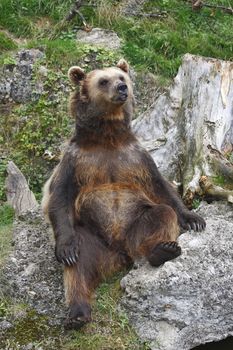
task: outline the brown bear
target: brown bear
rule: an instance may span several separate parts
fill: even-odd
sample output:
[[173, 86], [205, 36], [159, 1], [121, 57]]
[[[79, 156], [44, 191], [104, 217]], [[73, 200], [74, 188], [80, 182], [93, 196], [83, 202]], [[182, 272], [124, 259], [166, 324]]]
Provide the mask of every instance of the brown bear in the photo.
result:
[[70, 100], [70, 110], [76, 121], [75, 131], [59, 164], [44, 187], [43, 208], [51, 223], [56, 240], [55, 254], [58, 261], [64, 265], [64, 283], [69, 312], [65, 324], [65, 328], [79, 328], [91, 320], [91, 300], [94, 290], [104, 277], [129, 265], [137, 258], [144, 256], [152, 266], [158, 266], [180, 255], [181, 250], [176, 241], [181, 228], [199, 230], [205, 229], [205, 221], [200, 217], [186, 208], [172, 186], [162, 177], [149, 153], [141, 146], [131, 130], [130, 122], [134, 107], [134, 98], [128, 63], [122, 59], [115, 67], [92, 71], [86, 75], [80, 67], [71, 67], [68, 73], [69, 79], [77, 87]]

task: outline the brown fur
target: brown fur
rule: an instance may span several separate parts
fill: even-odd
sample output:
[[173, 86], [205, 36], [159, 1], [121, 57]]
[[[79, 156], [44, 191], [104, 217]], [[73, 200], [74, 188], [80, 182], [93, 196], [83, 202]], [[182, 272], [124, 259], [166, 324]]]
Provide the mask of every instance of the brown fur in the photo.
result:
[[64, 272], [64, 281], [67, 301], [70, 311], [67, 321], [67, 327], [79, 327], [90, 320], [90, 304], [94, 290], [103, 277], [130, 265], [137, 257], [145, 256], [151, 264], [156, 266], [179, 255], [181, 251], [176, 242], [179, 232], [179, 226], [185, 227], [204, 228], [204, 221], [195, 214], [189, 213], [171, 186], [163, 179], [149, 154], [141, 147], [131, 130], [130, 122], [134, 106], [132, 86], [128, 73], [128, 64], [122, 59], [116, 67], [102, 70], [96, 70], [86, 75], [80, 67], [72, 67], [69, 71], [70, 80], [76, 85], [76, 90], [72, 95], [70, 101], [70, 111], [76, 121], [76, 129], [60, 163], [45, 186], [43, 204], [44, 210], [51, 222], [56, 240], [56, 248], [55, 253], [58, 261], [66, 265]]

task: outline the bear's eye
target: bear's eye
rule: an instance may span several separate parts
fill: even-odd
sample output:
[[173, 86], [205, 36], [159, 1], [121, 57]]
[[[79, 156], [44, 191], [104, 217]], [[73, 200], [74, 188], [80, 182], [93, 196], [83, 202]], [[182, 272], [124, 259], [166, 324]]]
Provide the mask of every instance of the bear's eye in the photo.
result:
[[119, 79], [124, 82], [125, 80], [126, 79], [122, 76], [120, 76]]
[[108, 80], [106, 79], [102, 79], [99, 81], [99, 85], [102, 86], [106, 86], [108, 84]]

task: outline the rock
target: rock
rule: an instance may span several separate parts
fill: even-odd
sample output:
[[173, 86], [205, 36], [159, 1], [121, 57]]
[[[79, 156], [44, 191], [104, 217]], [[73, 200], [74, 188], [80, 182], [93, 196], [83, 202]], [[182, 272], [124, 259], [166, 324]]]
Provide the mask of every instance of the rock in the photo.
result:
[[4, 295], [12, 298], [18, 302], [22, 301], [26, 303], [40, 314], [46, 315], [50, 318], [53, 325], [59, 325], [65, 314], [65, 306], [62, 276], [62, 269], [55, 259], [54, 250], [54, 244], [51, 238], [52, 234], [49, 230], [44, 218], [39, 210], [33, 211], [21, 216], [14, 224], [13, 240], [14, 248], [7, 261], [0, 276], [0, 295]]
[[0, 322], [0, 334], [1, 332], [1, 331], [5, 331], [13, 327], [12, 323], [9, 322], [5, 320], [1, 321]]
[[35, 49], [31, 49], [29, 50], [23, 49], [16, 54], [13, 58], [9, 60], [9, 63], [5, 63], [0, 69], [0, 103], [5, 103], [10, 100], [19, 103], [23, 103], [38, 100], [43, 91], [43, 86], [42, 82], [37, 79], [33, 78], [33, 67], [35, 63], [44, 58], [44, 53], [39, 50]]
[[207, 224], [205, 232], [199, 233], [193, 232], [180, 235], [179, 242], [182, 248], [182, 255], [158, 268], [153, 268], [147, 263], [139, 264], [138, 268], [131, 271], [121, 282], [125, 292], [121, 305], [129, 317], [131, 323], [142, 340], [149, 342], [152, 350], [187, 350], [204, 343], [223, 339], [233, 334], [233, 248], [232, 234], [233, 230], [233, 214], [232, 207], [225, 204], [202, 205], [199, 212], [206, 220]]
[[124, 15], [128, 16], [132, 16], [138, 13], [142, 10], [143, 6], [146, 2], [146, 0], [126, 0], [128, 1], [123, 1], [121, 7], [121, 13]]
[[115, 32], [112, 31], [99, 28], [93, 28], [90, 32], [86, 32], [80, 29], [77, 33], [77, 40], [80, 42], [105, 48], [112, 50], [114, 50], [119, 49], [121, 45], [121, 41]]
[[29, 188], [26, 179], [22, 173], [14, 163], [15, 162], [9, 161], [7, 167], [7, 171], [8, 175], [6, 179], [6, 189], [7, 201], [14, 209], [17, 216], [23, 214], [29, 210], [35, 210], [38, 206], [38, 204], [33, 193]]
[[[232, 149], [233, 137], [233, 115], [232, 111], [233, 89], [232, 79], [233, 75], [233, 63], [229, 62], [186, 54], [173, 84], [167, 93], [160, 96], [153, 104], [151, 108], [134, 121], [134, 130], [141, 141], [149, 149], [161, 172], [169, 179], [183, 184], [185, 193], [189, 190], [195, 191], [198, 187], [198, 182], [201, 174], [209, 176], [216, 175], [215, 171], [212, 166], [211, 151], [224, 152], [225, 149]], [[159, 144], [160, 139], [166, 141]]]

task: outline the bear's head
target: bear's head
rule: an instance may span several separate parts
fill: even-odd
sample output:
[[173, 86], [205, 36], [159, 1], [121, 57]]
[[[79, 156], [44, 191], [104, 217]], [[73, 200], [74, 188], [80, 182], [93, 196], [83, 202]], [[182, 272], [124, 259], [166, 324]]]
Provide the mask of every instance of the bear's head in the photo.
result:
[[71, 114], [76, 117], [80, 114], [80, 111], [84, 112], [84, 106], [88, 104], [88, 111], [92, 110], [94, 114], [101, 116], [102, 115], [107, 117], [115, 114], [116, 115], [122, 111], [127, 114], [129, 111], [132, 112], [134, 103], [132, 84], [129, 74], [129, 64], [122, 58], [115, 67], [94, 70], [86, 74], [80, 67], [76, 66], [71, 67], [68, 72], [68, 77], [73, 84], [78, 87], [76, 92], [72, 95], [70, 103], [71, 110]]

